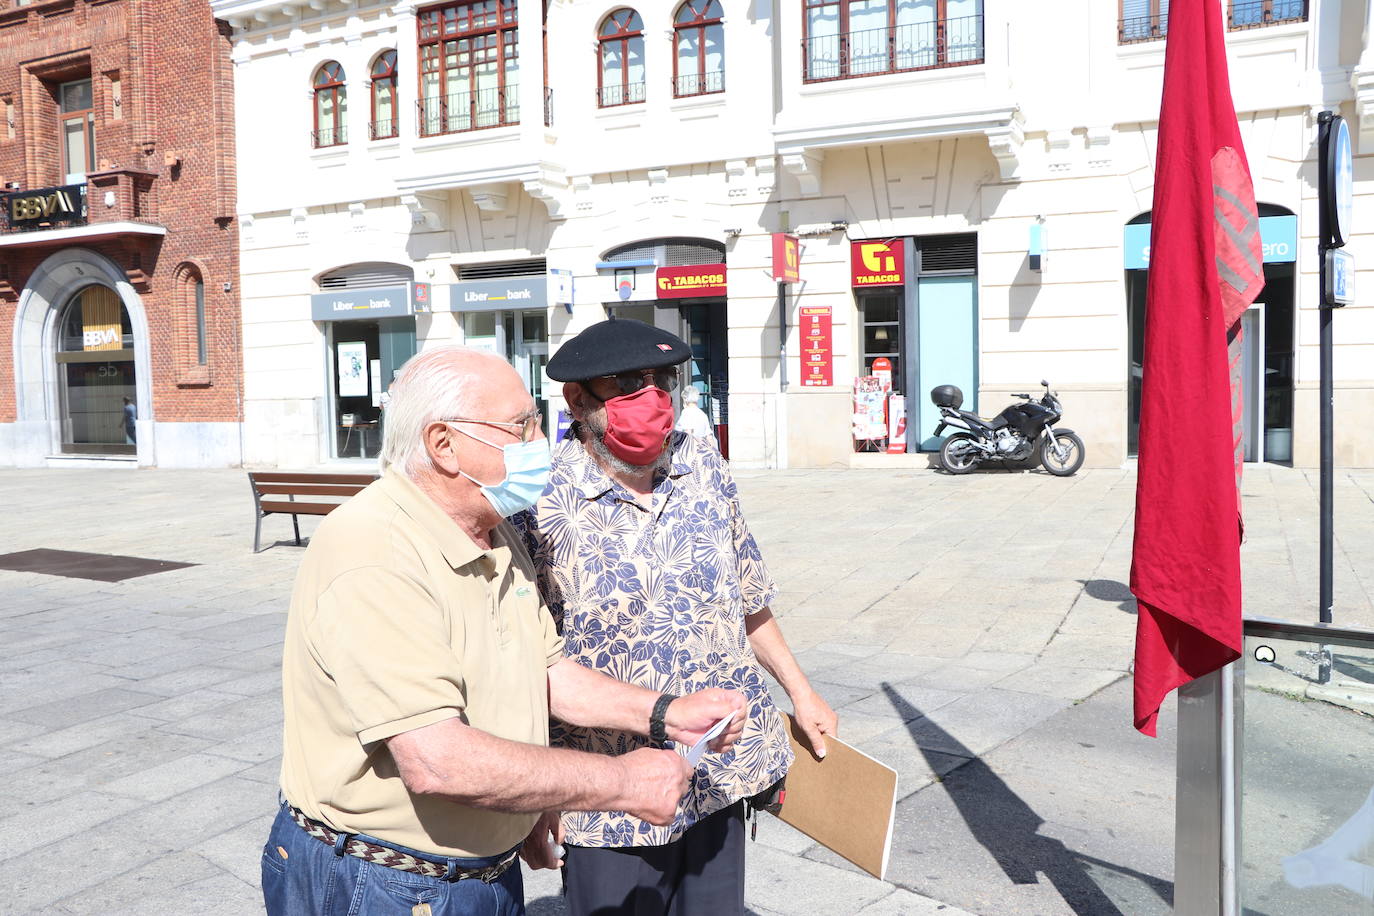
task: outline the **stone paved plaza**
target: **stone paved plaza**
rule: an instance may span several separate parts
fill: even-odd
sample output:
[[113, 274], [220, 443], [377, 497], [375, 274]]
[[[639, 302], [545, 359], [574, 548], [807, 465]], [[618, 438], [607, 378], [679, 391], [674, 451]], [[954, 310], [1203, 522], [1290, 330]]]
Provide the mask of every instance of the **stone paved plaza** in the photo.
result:
[[[759, 914], [1164, 913], [1170, 910], [1173, 852], [1173, 714], [1163, 716], [1160, 740], [1140, 738], [1131, 728], [1129, 668], [1135, 617], [1128, 589], [1134, 474], [1096, 469], [1062, 480], [1037, 472], [986, 472], [956, 479], [929, 471], [739, 471], [745, 510], [782, 590], [777, 609], [786, 635], [818, 688], [841, 713], [840, 734], [900, 772], [896, 831], [887, 881], [874, 880], [773, 819], [765, 818], [749, 851], [748, 905]], [[243, 471], [0, 471], [9, 520], [0, 533], [0, 553], [50, 547], [197, 564], [115, 583], [0, 570], [0, 762], [7, 784], [0, 796], [0, 911], [18, 913], [259, 913], [258, 856], [276, 800], [280, 715], [280, 644], [288, 593], [300, 555], [283, 516], [264, 521], [267, 551], [252, 554], [252, 500]], [[1247, 470], [1244, 488], [1247, 613], [1303, 620], [1316, 618], [1316, 473], [1266, 465]], [[1337, 482], [1336, 622], [1374, 627], [1374, 471], [1340, 472]], [[560, 914], [556, 875], [526, 875], [531, 913]]]

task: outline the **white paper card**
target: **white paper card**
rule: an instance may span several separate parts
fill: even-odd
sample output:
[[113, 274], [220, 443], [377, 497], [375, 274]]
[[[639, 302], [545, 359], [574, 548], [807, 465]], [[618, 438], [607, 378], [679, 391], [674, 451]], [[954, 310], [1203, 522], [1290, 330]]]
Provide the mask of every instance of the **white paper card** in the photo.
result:
[[735, 715], [733, 712], [715, 723], [689, 751], [686, 756], [686, 761], [694, 767], [706, 751], [708, 744], [722, 733], [733, 719]]

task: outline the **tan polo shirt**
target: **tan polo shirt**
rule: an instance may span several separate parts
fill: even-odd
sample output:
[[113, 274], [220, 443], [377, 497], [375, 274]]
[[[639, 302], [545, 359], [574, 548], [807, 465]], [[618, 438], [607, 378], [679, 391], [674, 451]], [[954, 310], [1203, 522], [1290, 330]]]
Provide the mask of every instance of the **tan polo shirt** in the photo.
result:
[[443, 856], [488, 856], [511, 849], [530, 831], [537, 815], [493, 812], [408, 793], [385, 744], [386, 738], [457, 716], [469, 725], [512, 741], [548, 745], [547, 667], [562, 658], [563, 643], [535, 588], [533, 568], [516, 532], [504, 521], [493, 533], [493, 549], [484, 551], [407, 478], [391, 470], [321, 522], [301, 562], [287, 622], [283, 666], [285, 727], [281, 787], [289, 803], [341, 832], [369, 834], [388, 842]]

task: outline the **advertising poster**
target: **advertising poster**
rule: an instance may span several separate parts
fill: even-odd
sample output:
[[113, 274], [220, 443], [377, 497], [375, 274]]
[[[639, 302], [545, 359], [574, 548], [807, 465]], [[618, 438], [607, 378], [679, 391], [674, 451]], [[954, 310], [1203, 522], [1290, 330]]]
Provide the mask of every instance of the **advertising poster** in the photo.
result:
[[898, 454], [906, 452], [906, 413], [905, 398], [902, 394], [893, 393], [888, 396], [888, 416], [887, 429], [888, 441], [887, 452], [893, 454]]
[[885, 414], [886, 394], [877, 378], [871, 375], [855, 378], [853, 399], [854, 403], [852, 437], [857, 441], [869, 441], [885, 439], [887, 432], [887, 426]]
[[370, 360], [370, 378], [372, 401], [372, 407], [380, 407], [382, 390], [381, 381], [381, 359]]
[[365, 341], [338, 343], [337, 348], [338, 392], [339, 397], [366, 397], [369, 393], [369, 386], [366, 347]]
[[833, 385], [833, 355], [832, 306], [802, 306], [799, 311], [799, 331], [801, 339], [800, 358], [800, 376], [802, 387], [828, 387]]

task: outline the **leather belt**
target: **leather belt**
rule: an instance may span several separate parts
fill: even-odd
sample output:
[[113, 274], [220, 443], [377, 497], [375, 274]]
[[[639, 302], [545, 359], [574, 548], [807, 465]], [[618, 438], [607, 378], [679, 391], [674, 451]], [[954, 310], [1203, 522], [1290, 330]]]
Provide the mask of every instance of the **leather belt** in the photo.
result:
[[[448, 866], [442, 863], [426, 860], [398, 850], [365, 841], [354, 836], [348, 838], [343, 847], [345, 853], [372, 863], [407, 872], [454, 881], [468, 879], [477, 879], [488, 884], [495, 882], [518, 858], [518, 847], [495, 864], [478, 868], [457, 869], [450, 875]], [[287, 806], [295, 823], [308, 834], [331, 846], [337, 845], [339, 834], [322, 823], [311, 819], [295, 807]]]

